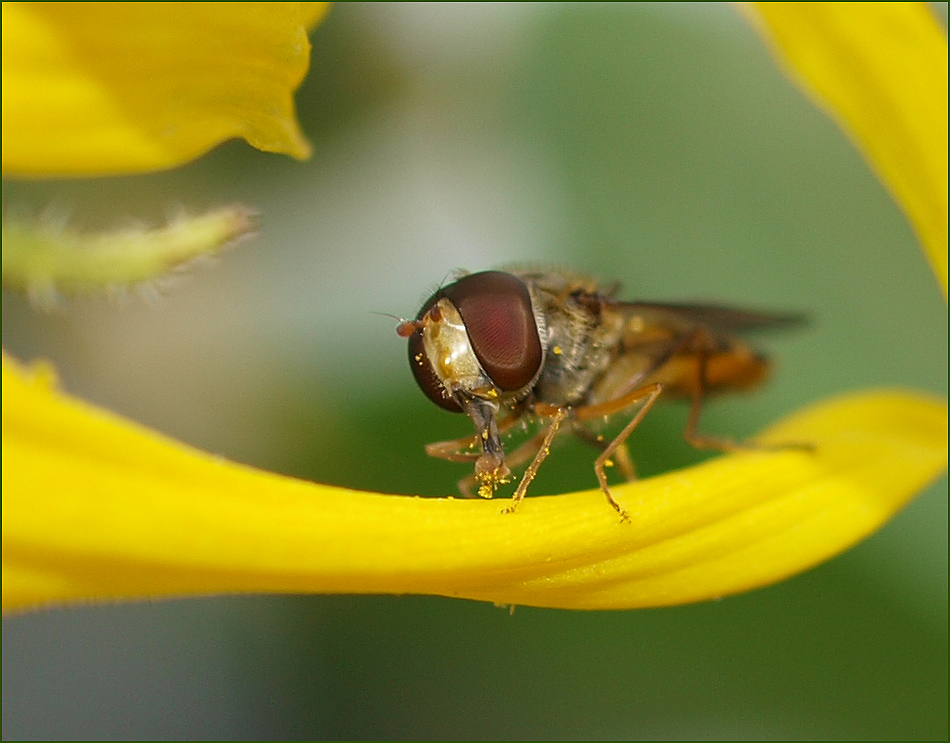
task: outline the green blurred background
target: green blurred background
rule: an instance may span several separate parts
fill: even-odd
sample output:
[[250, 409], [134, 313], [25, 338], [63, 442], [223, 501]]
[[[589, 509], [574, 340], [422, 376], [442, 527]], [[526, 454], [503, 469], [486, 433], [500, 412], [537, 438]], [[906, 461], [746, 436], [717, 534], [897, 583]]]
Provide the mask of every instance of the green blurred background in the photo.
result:
[[[699, 299], [811, 313], [808, 330], [764, 340], [778, 361], [774, 381], [760, 393], [709, 405], [703, 430], [741, 437], [816, 399], [853, 389], [897, 385], [947, 396], [947, 312], [906, 221], [846, 138], [782, 76], [757, 37], [730, 6], [697, 4], [340, 4], [314, 34], [311, 71], [298, 96], [301, 122], [315, 144], [315, 157], [304, 165], [230, 142], [187, 168], [152, 176], [57, 183], [3, 183], [4, 209], [70, 215], [77, 226], [113, 226], [129, 215], [156, 223], [179, 204], [194, 210], [240, 200], [262, 211], [261, 235], [170, 286], [112, 301], [66, 302], [44, 315], [20, 297], [3, 293], [3, 346], [19, 357], [53, 359], [67, 389], [195, 445], [237, 460], [315, 480], [388, 492], [449, 495], [465, 468], [425, 457], [424, 443], [466, 433], [468, 420], [439, 411], [415, 389], [394, 321], [373, 312], [409, 316], [449, 272], [523, 262], [563, 265], [622, 282], [626, 298]], [[947, 481], [945, 476], [877, 534], [835, 560], [780, 585], [713, 603], [640, 612], [574, 612], [518, 608], [513, 615], [490, 605], [428, 597], [235, 597], [65, 609], [3, 620], [3, 738], [7, 738], [938, 739], [947, 737]], [[650, 474], [699, 459], [680, 439], [686, 409], [672, 406], [651, 413], [631, 443], [640, 471]], [[590, 450], [566, 444], [542, 467], [535, 494], [594, 487]]]

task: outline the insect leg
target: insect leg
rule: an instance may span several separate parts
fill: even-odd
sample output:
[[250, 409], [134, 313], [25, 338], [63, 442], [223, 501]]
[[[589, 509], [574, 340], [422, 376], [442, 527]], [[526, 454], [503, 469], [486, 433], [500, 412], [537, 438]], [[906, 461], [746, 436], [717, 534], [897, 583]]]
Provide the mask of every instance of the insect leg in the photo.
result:
[[[625, 407], [638, 401], [643, 400], [641, 407], [618, 435], [611, 441], [597, 458], [594, 465], [595, 472], [602, 491], [611, 506], [620, 516], [622, 521], [630, 521], [629, 515], [612, 497], [607, 481], [605, 469], [612, 456], [625, 445], [626, 440], [643, 419], [653, 405], [663, 392], [663, 384], [655, 383], [635, 391], [615, 402], [619, 404], [623, 401]], [[600, 406], [590, 406], [594, 408]]]
[[[539, 468], [550, 452], [550, 448], [554, 438], [562, 422], [570, 412], [570, 408], [557, 408], [549, 426], [532, 461], [526, 469], [512, 498], [511, 504], [502, 510], [502, 513], [513, 513], [524, 497], [528, 487], [536, 475]], [[527, 443], [532, 444], [533, 440]]]
[[694, 337], [697, 364], [695, 389], [691, 399], [690, 409], [686, 425], [684, 429], [684, 438], [689, 444], [698, 449], [711, 449], [726, 452], [734, 451], [743, 447], [732, 439], [701, 434], [697, 431], [703, 402], [708, 389], [707, 372], [711, 340], [704, 334], [697, 333]]
[[[616, 448], [611, 461], [616, 464], [625, 480], [632, 481], [637, 479], [635, 466], [630, 456], [628, 445], [624, 442]], [[601, 451], [605, 450], [607, 443], [602, 436], [595, 434], [576, 422], [572, 430], [580, 439]]]
[[707, 368], [713, 341], [704, 333], [696, 333], [693, 338], [697, 361], [697, 371], [696, 384], [691, 400], [690, 409], [683, 434], [684, 438], [689, 444], [698, 449], [706, 449], [724, 452], [747, 451], [777, 451], [791, 449], [812, 452], [815, 445], [804, 443], [796, 443], [765, 445], [752, 442], [738, 442], [733, 439], [700, 433], [698, 429], [702, 405], [708, 390]]
[[611, 463], [616, 464], [619, 469], [621, 476], [627, 481], [633, 481], [637, 479], [636, 469], [629, 452], [629, 449], [626, 442], [622, 442], [616, 448], [613, 453], [605, 463], [605, 466], [610, 466]]
[[480, 455], [480, 451], [475, 451], [474, 447], [478, 445], [478, 438], [474, 436], [468, 436], [457, 439], [436, 442], [425, 445], [425, 451], [430, 456], [454, 462], [466, 462], [476, 460]]
[[[425, 445], [426, 452], [429, 456], [455, 462], [463, 462], [472, 461], [478, 458], [479, 453], [473, 450], [481, 444], [478, 435], [472, 435], [444, 441], [436, 442]], [[520, 420], [520, 414], [510, 414], [498, 423], [498, 434], [505, 434], [515, 426]]]
[[[516, 470], [533, 457], [542, 446], [547, 433], [546, 431], [541, 431], [527, 441], [518, 446], [512, 453], [506, 456], [506, 463], [511, 470]], [[473, 497], [473, 492], [477, 480], [475, 472], [458, 481], [459, 491], [466, 497]], [[473, 459], [477, 458], [478, 454], [474, 453]]]

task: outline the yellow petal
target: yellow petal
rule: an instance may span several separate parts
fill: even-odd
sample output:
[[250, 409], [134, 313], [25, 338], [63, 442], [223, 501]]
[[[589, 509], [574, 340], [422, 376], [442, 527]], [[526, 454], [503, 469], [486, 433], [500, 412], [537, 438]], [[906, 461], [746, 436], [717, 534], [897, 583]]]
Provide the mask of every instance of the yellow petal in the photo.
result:
[[867, 393], [825, 402], [788, 419], [762, 438], [769, 441], [812, 441], [818, 451], [757, 452], [726, 456], [686, 470], [616, 488], [615, 494], [631, 515], [632, 523], [621, 523], [598, 491], [527, 499], [515, 515], [500, 514], [504, 501], [433, 499], [367, 493], [303, 482], [230, 463], [189, 448], [54, 390], [49, 372], [27, 371], [5, 358], [3, 366], [3, 607], [17, 609], [74, 601], [245, 592], [437, 594], [515, 604], [571, 608], [624, 608], [675, 604], [712, 598], [774, 582], [839, 552], [874, 530], [947, 466], [947, 408], [943, 402], [902, 391]]
[[948, 48], [946, 35], [925, 3], [754, 3], [761, 30], [790, 68], [792, 76], [832, 115], [855, 142], [906, 213], [926, 252], [946, 298], [948, 286]]
[[4, 176], [82, 176], [141, 172], [174, 167], [194, 158], [226, 139], [242, 137], [259, 149], [306, 158], [311, 150], [296, 121], [292, 95], [307, 71], [310, 47], [305, 28], [318, 20], [326, 4], [272, 3], [29, 3], [2, 3], [3, 167]]

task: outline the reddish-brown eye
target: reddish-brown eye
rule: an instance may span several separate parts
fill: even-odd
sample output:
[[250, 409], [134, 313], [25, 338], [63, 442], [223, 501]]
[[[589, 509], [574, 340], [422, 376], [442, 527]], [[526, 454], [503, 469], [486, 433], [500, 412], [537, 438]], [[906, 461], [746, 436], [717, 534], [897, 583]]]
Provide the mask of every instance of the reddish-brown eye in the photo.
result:
[[510, 274], [494, 271], [466, 275], [439, 292], [456, 306], [463, 321], [473, 350], [485, 372], [497, 387], [504, 391], [518, 390], [528, 384], [536, 377], [542, 362], [542, 346], [527, 287], [521, 280]]

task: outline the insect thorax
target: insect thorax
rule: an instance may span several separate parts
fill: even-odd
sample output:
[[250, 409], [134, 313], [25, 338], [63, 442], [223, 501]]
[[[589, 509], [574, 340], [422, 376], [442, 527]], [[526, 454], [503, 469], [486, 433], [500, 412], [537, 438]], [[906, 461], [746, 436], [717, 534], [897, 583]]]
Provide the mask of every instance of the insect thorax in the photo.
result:
[[546, 327], [546, 359], [542, 374], [534, 388], [537, 400], [553, 405], [576, 405], [582, 403], [594, 383], [608, 367], [620, 341], [621, 321], [611, 313], [601, 313], [596, 295], [570, 296], [566, 298], [556, 298], [541, 292], [538, 300], [545, 303]]

